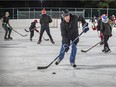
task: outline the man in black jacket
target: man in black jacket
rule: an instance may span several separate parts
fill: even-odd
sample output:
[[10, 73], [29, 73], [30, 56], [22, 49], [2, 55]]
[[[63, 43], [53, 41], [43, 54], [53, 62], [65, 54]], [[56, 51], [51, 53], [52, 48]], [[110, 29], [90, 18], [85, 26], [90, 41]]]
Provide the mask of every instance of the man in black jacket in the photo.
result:
[[37, 44], [40, 44], [42, 40], [41, 41], [42, 37], [43, 34], [45, 30], [46, 31], [52, 43], [55, 44], [55, 42], [54, 42], [50, 33], [49, 24], [50, 22], [51, 24], [52, 20], [50, 16], [46, 14], [46, 10], [44, 8], [41, 13], [42, 13], [42, 15], [40, 19], [40, 21], [41, 27], [39, 40]]
[[109, 47], [108, 41], [110, 36], [112, 36], [112, 29], [109, 23], [109, 19], [107, 15], [108, 14], [104, 14], [102, 15], [102, 19], [101, 30], [99, 30], [103, 33], [104, 41], [104, 49], [101, 51], [106, 53], [111, 52], [110, 48]]
[[36, 21], [35, 19], [33, 23], [32, 21], [30, 28], [29, 26], [30, 34], [30, 40], [31, 42], [34, 35], [34, 29], [36, 32], [40, 32], [36, 29], [36, 23], [38, 23], [37, 19]]
[[6, 12], [4, 17], [2, 19], [2, 27], [4, 28], [5, 32], [4, 40], [11, 40], [14, 39], [10, 36], [12, 31], [12, 27], [10, 26], [9, 19], [9, 12]]
[[[59, 58], [56, 62], [55, 64], [58, 65], [64, 57], [66, 51], [67, 52], [69, 50], [69, 46], [71, 41], [75, 40], [78, 36], [79, 35], [78, 26], [78, 22], [81, 21], [82, 23], [83, 28], [84, 30], [88, 30], [89, 28], [88, 27], [88, 23], [86, 23], [84, 18], [81, 16], [78, 17], [78, 16], [70, 14], [68, 10], [63, 10], [62, 13], [61, 22], [60, 27], [61, 25], [61, 31], [62, 41], [62, 45], [60, 50], [60, 54], [61, 54], [59, 57]], [[75, 60], [77, 50], [77, 46], [76, 48], [78, 41], [79, 43], [79, 39], [78, 39], [72, 44], [72, 48], [70, 58], [70, 64], [74, 67], [76, 67]], [[88, 31], [83, 31], [86, 32]]]

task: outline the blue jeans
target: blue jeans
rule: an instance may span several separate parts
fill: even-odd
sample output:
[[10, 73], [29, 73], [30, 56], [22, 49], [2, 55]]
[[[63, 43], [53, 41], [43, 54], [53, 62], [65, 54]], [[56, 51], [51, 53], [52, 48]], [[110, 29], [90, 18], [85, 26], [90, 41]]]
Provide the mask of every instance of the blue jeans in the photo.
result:
[[[73, 43], [71, 47], [72, 47], [70, 57], [70, 63], [75, 63], [75, 60], [77, 49], [76, 45]], [[61, 61], [64, 57], [65, 53], [63, 45], [63, 43], [60, 50], [60, 54], [61, 54], [59, 57], [59, 58]]]

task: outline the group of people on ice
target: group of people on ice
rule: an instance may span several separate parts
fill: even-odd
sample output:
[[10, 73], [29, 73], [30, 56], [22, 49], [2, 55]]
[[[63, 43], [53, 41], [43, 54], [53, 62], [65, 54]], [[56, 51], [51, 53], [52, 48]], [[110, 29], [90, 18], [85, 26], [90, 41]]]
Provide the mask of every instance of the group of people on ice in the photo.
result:
[[[39, 39], [37, 43], [38, 44], [40, 44], [42, 40], [42, 38], [44, 31], [46, 31], [48, 36], [49, 36], [50, 40], [54, 45], [55, 43], [50, 33], [49, 23], [53, 22], [52, 21], [51, 17], [50, 16], [46, 14], [46, 10], [44, 8], [41, 12], [42, 14], [40, 18], [40, 21], [41, 27]], [[34, 35], [34, 29], [36, 32], [40, 32], [36, 29], [36, 23], [38, 23], [37, 19], [36, 21], [35, 19], [33, 23], [32, 21], [30, 28], [29, 27], [30, 33], [30, 38], [31, 42]]]
[[[85, 34], [89, 29], [88, 24], [87, 22], [86, 22], [84, 17], [80, 15], [81, 16], [73, 15], [66, 9], [64, 9], [63, 11], [62, 9], [61, 20], [60, 28], [62, 40], [61, 48], [59, 53], [60, 55], [55, 64], [57, 65], [62, 61], [64, 57], [66, 52], [68, 52], [68, 51], [70, 47], [71, 44], [71, 48], [70, 61], [71, 66], [76, 67], [75, 61], [77, 50], [77, 45], [79, 41], [79, 38], [76, 37], [79, 37], [78, 22], [80, 22], [81, 20], [82, 25], [82, 29]], [[102, 52], [105, 52], [106, 53], [110, 51], [110, 49], [108, 43], [109, 38], [111, 35], [112, 29], [110, 24], [109, 23], [109, 19], [107, 15], [106, 14], [102, 14], [104, 15], [101, 15], [98, 21], [98, 25], [96, 29], [101, 32], [102, 37], [101, 41], [104, 45]], [[39, 39], [37, 43], [37, 44], [41, 44], [42, 34], [43, 36], [44, 31], [46, 31], [49, 37], [51, 42], [54, 44], [55, 44], [55, 43], [50, 33], [49, 23], [53, 22], [52, 21], [51, 17], [50, 16], [46, 14], [46, 10], [44, 9], [43, 8], [41, 12], [42, 14], [40, 20], [41, 27]], [[5, 31], [5, 35], [4, 38], [5, 40], [10, 39], [11, 39], [13, 38], [9, 35], [11, 35], [12, 27], [10, 25], [8, 15], [9, 17], [9, 13], [7, 11], [5, 15], [2, 19], [2, 25]], [[30, 34], [30, 38], [31, 42], [34, 35], [34, 29], [36, 32], [40, 32], [36, 29], [36, 23], [38, 23], [37, 19], [36, 21], [35, 19], [33, 23], [32, 21], [30, 28], [29, 26]], [[92, 19], [93, 24], [94, 23], [94, 19]], [[95, 28], [95, 25], [92, 27]], [[72, 45], [71, 43], [72, 41]]]
[[[40, 20], [41, 27], [39, 40], [38, 40], [37, 44], [40, 44], [42, 40], [41, 41], [44, 31], [46, 31], [49, 37], [51, 42], [54, 44], [55, 44], [55, 43], [50, 33], [49, 24], [49, 23], [53, 22], [52, 21], [51, 17], [47, 14], [46, 15], [46, 10], [44, 9], [43, 8], [41, 12], [42, 14]], [[10, 24], [9, 21], [9, 15], [10, 15], [8, 11], [7, 13], [6, 11], [5, 16], [2, 17], [2, 27], [4, 28], [5, 32], [4, 40], [11, 40], [14, 38], [11, 37], [11, 33], [13, 29]], [[34, 31], [39, 32], [36, 28], [36, 23], [38, 23], [38, 20], [34, 20], [31, 24], [29, 28], [30, 34], [30, 40], [31, 42], [34, 35]]]

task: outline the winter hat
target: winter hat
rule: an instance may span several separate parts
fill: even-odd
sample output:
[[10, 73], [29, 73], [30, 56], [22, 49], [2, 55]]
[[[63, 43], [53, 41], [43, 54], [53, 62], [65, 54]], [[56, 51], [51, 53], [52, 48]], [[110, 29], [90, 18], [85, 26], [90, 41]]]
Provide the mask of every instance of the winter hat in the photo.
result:
[[64, 10], [62, 10], [62, 17], [64, 17], [70, 15], [69, 11], [66, 9]]
[[35, 19], [34, 22], [37, 23], [39, 22]]
[[46, 12], [45, 8], [43, 9], [42, 9], [41, 13], [44, 14], [46, 14]]
[[102, 22], [104, 23], [108, 23], [109, 19], [107, 15], [105, 14], [103, 14], [102, 17]]

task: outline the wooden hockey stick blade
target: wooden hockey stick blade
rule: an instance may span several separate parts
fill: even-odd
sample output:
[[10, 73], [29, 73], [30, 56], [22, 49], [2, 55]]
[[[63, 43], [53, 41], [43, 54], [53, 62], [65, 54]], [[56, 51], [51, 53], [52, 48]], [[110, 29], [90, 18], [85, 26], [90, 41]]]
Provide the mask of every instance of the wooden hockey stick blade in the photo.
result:
[[24, 35], [21, 36], [25, 37], [28, 36], [26, 35], [28, 34]]
[[26, 32], [30, 32], [28, 30], [24, 29]]
[[47, 69], [49, 67], [47, 66], [41, 66], [37, 67], [37, 69]]
[[80, 51], [86, 53], [88, 51], [86, 50], [82, 50]]
[[46, 39], [44, 38], [45, 41], [49, 41], [49, 39]]

